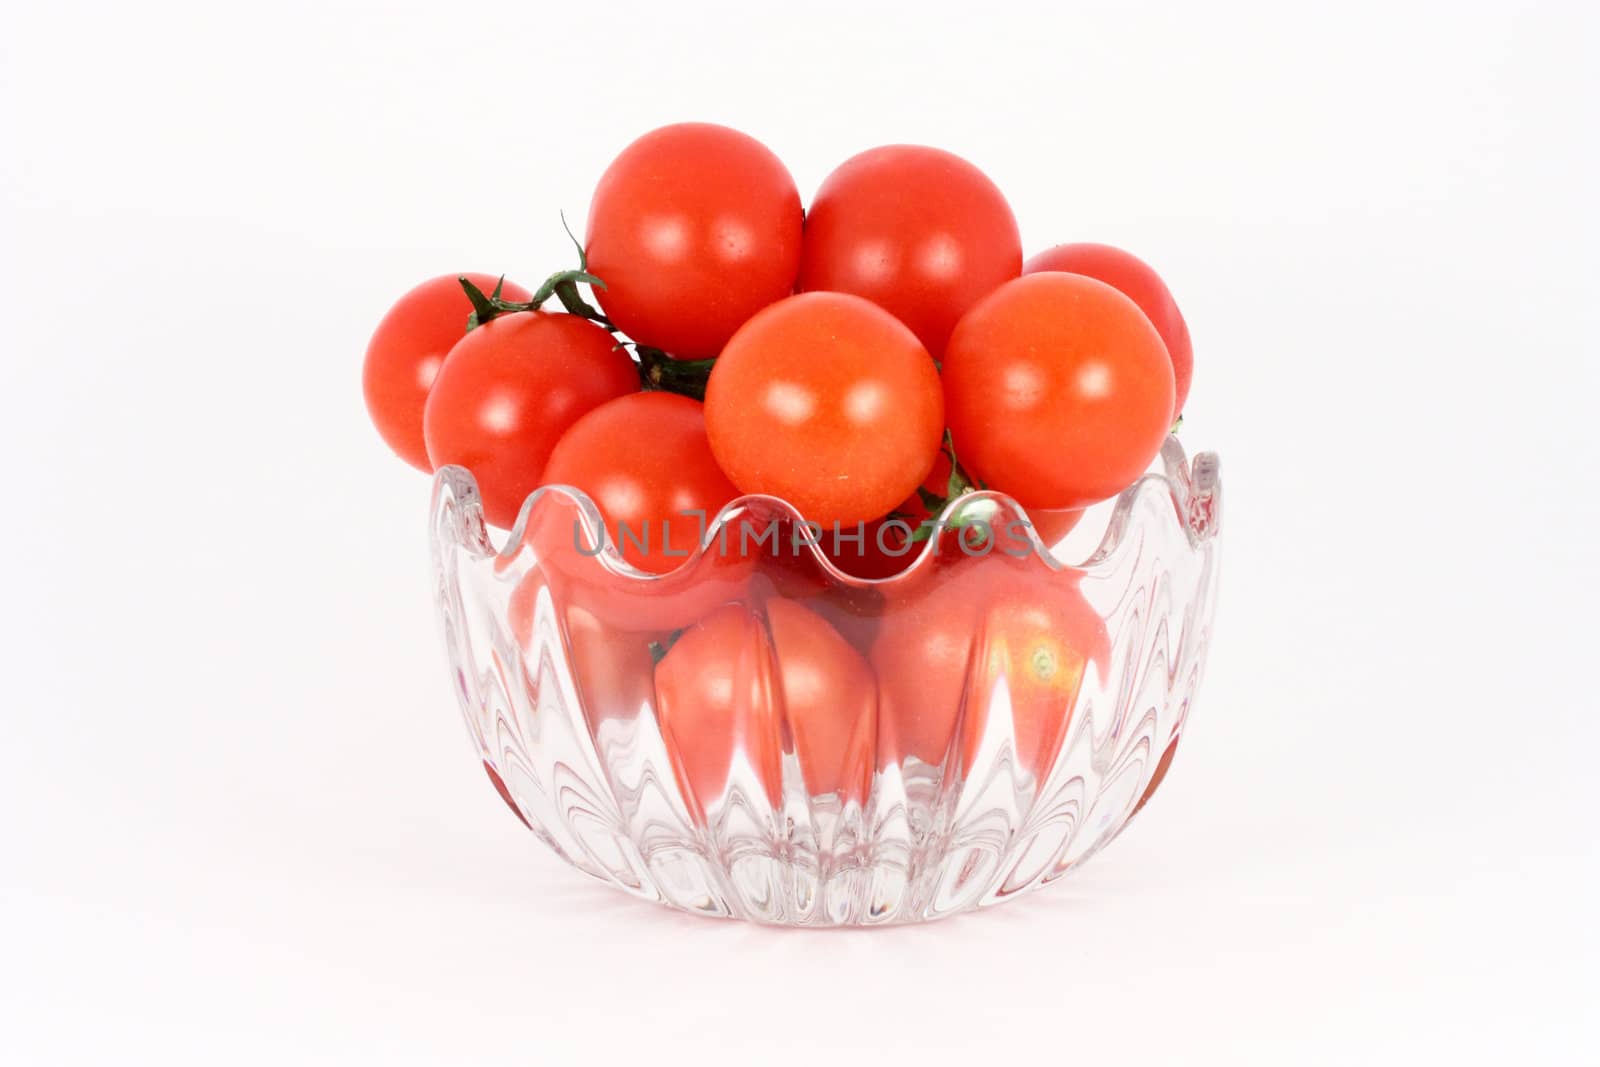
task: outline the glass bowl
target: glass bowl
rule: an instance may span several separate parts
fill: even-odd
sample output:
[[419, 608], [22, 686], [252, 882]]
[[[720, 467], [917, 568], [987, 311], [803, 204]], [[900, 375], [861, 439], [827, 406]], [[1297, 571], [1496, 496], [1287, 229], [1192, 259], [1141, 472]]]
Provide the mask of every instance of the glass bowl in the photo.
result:
[[[536, 835], [578, 869], [635, 895], [693, 913], [785, 925], [830, 926], [921, 922], [1000, 902], [1054, 882], [1109, 843], [1147, 802], [1166, 773], [1187, 720], [1210, 640], [1217, 579], [1220, 488], [1216, 455], [1202, 452], [1191, 464], [1174, 436], [1142, 479], [1052, 547], [1037, 532], [1071, 525], [1041, 518], [1037, 530], [1012, 498], [984, 491], [952, 502], [902, 573], [879, 581], [851, 577], [828, 559], [863, 547], [805, 526], [791, 506], [770, 497], [743, 496], [706, 523], [700, 546], [666, 576], [636, 571], [609, 545], [593, 502], [568, 486], [547, 486], [530, 495], [502, 550], [491, 542], [471, 474], [445, 466], [435, 476], [431, 534], [438, 601], [457, 694], [475, 748], [498, 794]], [[1098, 544], [1075, 566], [1058, 557], [1099, 533]]]

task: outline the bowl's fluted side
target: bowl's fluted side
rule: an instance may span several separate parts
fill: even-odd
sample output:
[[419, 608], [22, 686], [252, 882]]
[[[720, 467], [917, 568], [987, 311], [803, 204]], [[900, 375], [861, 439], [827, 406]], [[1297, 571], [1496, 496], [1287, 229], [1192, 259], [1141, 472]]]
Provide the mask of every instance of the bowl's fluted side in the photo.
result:
[[[1104, 654], [1083, 653], [1081, 683], [1055, 712], [1065, 728], [1046, 743], [1020, 740], [1012, 704], [1019, 685], [1002, 626], [985, 616], [973, 629], [955, 707], [932, 696], [928, 714], [954, 722], [942, 758], [892, 757], [889, 725], [866, 723], [881, 758], [861, 767], [864, 790], [809, 794], [784, 700], [765, 700], [740, 721], [746, 734], [714, 796], [696, 791], [658, 711], [649, 649], [700, 612], [730, 600], [744, 602], [753, 621], [746, 648], [732, 650], [744, 689], [769, 696], [781, 687], [767, 610], [774, 584], [711, 551], [697, 553], [669, 578], [640, 576], [608, 550], [594, 556], [527, 534], [539, 526], [596, 536], [600, 520], [589, 500], [560, 486], [530, 496], [503, 553], [489, 541], [472, 477], [457, 467], [436, 475], [432, 535], [438, 600], [458, 697], [483, 765], [503, 797], [528, 826], [575, 867], [635, 894], [693, 912], [782, 924], [835, 925], [921, 921], [992, 903], [1051, 883], [1113, 839], [1160, 783], [1183, 729], [1209, 645], [1216, 586], [1220, 496], [1215, 455], [1201, 453], [1191, 465], [1171, 438], [1155, 470], [1119, 497], [1098, 548], [1077, 568], [1030, 558], [1027, 581], [1086, 600], [1110, 637]], [[930, 549], [903, 577], [872, 584], [845, 578], [816, 556], [808, 602], [866, 649], [875, 625], [944, 577]], [[781, 502], [747, 497], [724, 511], [705, 539], [751, 515], [794, 516]], [[1008, 498], [984, 494], [996, 526], [1022, 513]]]

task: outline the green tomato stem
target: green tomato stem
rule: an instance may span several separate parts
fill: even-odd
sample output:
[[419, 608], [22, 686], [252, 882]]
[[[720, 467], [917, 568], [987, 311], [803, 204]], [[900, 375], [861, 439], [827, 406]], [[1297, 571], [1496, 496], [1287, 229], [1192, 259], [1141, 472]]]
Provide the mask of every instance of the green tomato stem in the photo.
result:
[[660, 349], [635, 343], [635, 351], [638, 356], [641, 380], [645, 390], [672, 392], [700, 401], [704, 400], [707, 382], [715, 359], [691, 360], [676, 360]]

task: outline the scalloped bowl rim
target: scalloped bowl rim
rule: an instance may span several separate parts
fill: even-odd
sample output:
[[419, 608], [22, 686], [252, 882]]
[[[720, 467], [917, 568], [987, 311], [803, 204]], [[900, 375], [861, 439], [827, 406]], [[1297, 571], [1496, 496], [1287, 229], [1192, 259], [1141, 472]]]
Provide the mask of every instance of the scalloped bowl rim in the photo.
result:
[[[501, 564], [510, 564], [521, 553], [530, 516], [546, 497], [565, 498], [576, 507], [586, 538], [599, 549], [591, 554], [611, 575], [648, 584], [693, 571], [722, 530], [742, 515], [754, 512], [803, 524], [807, 522], [795, 506], [782, 498], [763, 494], [744, 494], [724, 505], [706, 525], [699, 545], [685, 555], [679, 566], [663, 574], [644, 571], [627, 562], [608, 536], [598, 507], [586, 493], [573, 486], [554, 482], [537, 488], [526, 497], [501, 549], [490, 538], [475, 477], [466, 467], [445, 464], [434, 473], [435, 503], [446, 492], [455, 500], [462, 521], [459, 539], [478, 558], [495, 557]], [[1061, 561], [1038, 535], [1025, 507], [1008, 494], [989, 489], [970, 493], [948, 502], [933, 519], [946, 526], [957, 512], [976, 507], [991, 507], [990, 515], [1011, 511], [1026, 521], [1026, 536], [1032, 553], [1054, 569], [1086, 569], [1111, 555], [1127, 532], [1130, 515], [1140, 495], [1156, 486], [1165, 489], [1175, 517], [1192, 547], [1214, 537], [1219, 526], [1213, 521], [1198, 528], [1189, 516], [1195, 501], [1220, 495], [1220, 463], [1215, 452], [1198, 452], [1191, 463], [1175, 435], [1167, 436], [1158, 455], [1164, 469], [1148, 471], [1118, 495], [1097, 548], [1076, 565]], [[861, 578], [839, 569], [814, 541], [802, 541], [823, 573], [843, 585], [864, 588], [882, 588], [918, 572], [936, 548], [931, 537], [899, 573], [883, 578]]]

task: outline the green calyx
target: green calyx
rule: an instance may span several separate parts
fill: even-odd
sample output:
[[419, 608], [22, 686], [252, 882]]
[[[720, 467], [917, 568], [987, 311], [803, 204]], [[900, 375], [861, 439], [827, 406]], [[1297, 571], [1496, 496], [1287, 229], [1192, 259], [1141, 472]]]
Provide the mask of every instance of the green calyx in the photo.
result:
[[[466, 277], [457, 278], [473, 307], [466, 324], [469, 331], [504, 314], [537, 311], [554, 296], [566, 312], [595, 323], [615, 335], [619, 329], [601, 311], [586, 300], [579, 288], [583, 283], [603, 292], [608, 286], [601, 278], [589, 272], [586, 251], [569, 227], [563, 214], [562, 225], [577, 251], [579, 267], [551, 274], [527, 302], [510, 301], [503, 298], [503, 275], [491, 294], [485, 294]], [[617, 346], [632, 349], [643, 390], [673, 392], [703, 402], [707, 383], [714, 359], [678, 360], [658, 348], [619, 338]]]
[[[951, 433], [947, 428], [940, 448], [950, 462], [950, 472], [943, 497], [919, 485], [917, 492], [922, 503], [931, 516], [936, 516], [954, 501], [987, 488], [981, 481], [973, 478], [958, 460]], [[944, 525], [948, 528], [960, 530], [970, 525], [977, 525], [987, 521], [984, 516], [958, 508], [953, 511]], [[931, 538], [936, 525], [930, 521], [921, 521], [911, 535], [911, 543], [919, 543]], [[897, 513], [894, 517], [908, 518]], [[988, 533], [980, 531], [985, 538]]]

